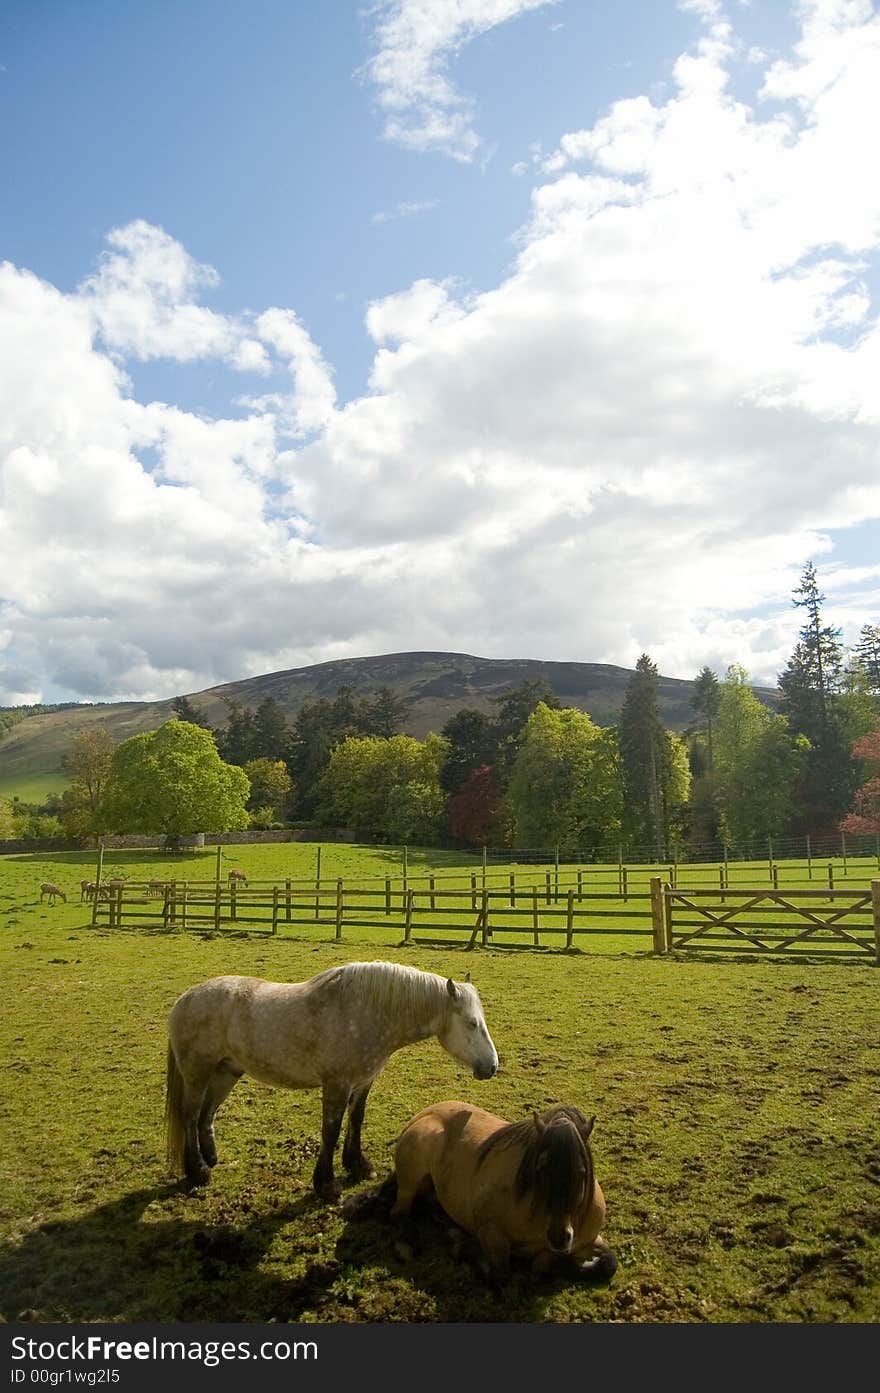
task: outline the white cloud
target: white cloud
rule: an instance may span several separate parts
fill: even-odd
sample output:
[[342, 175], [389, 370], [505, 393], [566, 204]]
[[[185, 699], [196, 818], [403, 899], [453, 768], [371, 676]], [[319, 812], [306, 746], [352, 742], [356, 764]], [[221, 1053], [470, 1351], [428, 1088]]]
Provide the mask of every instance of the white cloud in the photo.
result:
[[423, 212], [429, 211], [438, 206], [438, 200], [409, 201], [400, 201], [392, 209], [380, 210], [373, 214], [370, 220], [373, 224], [380, 225], [393, 221], [417, 215]]
[[[877, 608], [876, 566], [844, 567], [833, 553], [831, 532], [880, 517], [880, 333], [873, 291], [880, 248], [880, 182], [859, 153], [877, 121], [880, 81], [868, 82], [865, 53], [879, 76], [874, 16], [830, 4], [805, 7], [803, 41], [784, 65], [771, 68], [766, 99], [756, 111], [733, 97], [726, 81], [726, 39], [706, 35], [676, 68], [669, 99], [630, 98], [558, 141], [559, 174], [534, 190], [532, 221], [519, 233], [515, 266], [497, 286], [476, 296], [428, 277], [368, 305], [365, 328], [376, 349], [367, 393], [340, 405], [327, 362], [292, 309], [203, 323], [202, 354], [229, 361], [253, 342], [290, 373], [290, 391], [263, 398], [242, 419], [204, 420], [166, 404], [132, 400], [123, 356], [184, 349], [199, 338], [178, 322], [178, 306], [196, 309], [214, 282], [183, 250], [144, 233], [140, 241], [170, 267], [170, 283], [128, 250], [137, 270], [68, 295], [7, 264], [0, 273], [0, 542], [4, 691], [100, 697], [160, 695], [329, 657], [418, 648], [631, 664], [644, 649], [672, 676], [739, 661], [759, 680], [771, 682], [789, 654], [801, 619], [789, 597], [806, 560], [831, 568], [829, 615], [851, 641]], [[814, 36], [820, 16], [839, 47], [818, 80]], [[138, 312], [119, 309], [118, 280], [138, 286]]]
[[385, 138], [415, 151], [440, 151], [465, 164], [474, 160], [482, 141], [473, 126], [474, 103], [458, 91], [446, 75], [450, 59], [476, 37], [524, 13], [553, 3], [557, 0], [454, 0], [378, 0], [373, 12], [379, 17], [374, 34], [377, 51], [364, 70], [376, 87], [379, 106], [385, 114]]

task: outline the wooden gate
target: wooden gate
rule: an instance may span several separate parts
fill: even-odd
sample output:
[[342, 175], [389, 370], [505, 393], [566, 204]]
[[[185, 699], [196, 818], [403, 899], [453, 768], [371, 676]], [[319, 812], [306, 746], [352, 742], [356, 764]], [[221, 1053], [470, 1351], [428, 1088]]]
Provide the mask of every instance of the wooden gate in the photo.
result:
[[747, 950], [789, 957], [803, 955], [842, 959], [870, 957], [880, 964], [880, 880], [874, 880], [868, 890], [795, 889], [784, 891], [766, 888], [726, 890], [677, 888], [656, 879], [652, 883], [655, 947], [669, 951], [710, 949], [714, 951]]

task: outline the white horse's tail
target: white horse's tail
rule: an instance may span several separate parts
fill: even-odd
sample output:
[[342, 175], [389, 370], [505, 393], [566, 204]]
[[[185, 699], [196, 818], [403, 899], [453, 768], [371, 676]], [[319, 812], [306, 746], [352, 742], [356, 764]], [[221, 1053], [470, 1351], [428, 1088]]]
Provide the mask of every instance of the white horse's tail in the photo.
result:
[[169, 1041], [167, 1053], [165, 1111], [164, 1116], [167, 1164], [174, 1174], [179, 1175], [184, 1173], [184, 1154], [185, 1132], [183, 1117], [183, 1079], [172, 1047]]

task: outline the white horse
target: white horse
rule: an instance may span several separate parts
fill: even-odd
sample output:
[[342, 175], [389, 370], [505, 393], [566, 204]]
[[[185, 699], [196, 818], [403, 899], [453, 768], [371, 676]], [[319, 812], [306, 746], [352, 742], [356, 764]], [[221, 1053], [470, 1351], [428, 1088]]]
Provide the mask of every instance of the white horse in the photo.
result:
[[247, 1074], [265, 1084], [294, 1089], [322, 1088], [322, 1144], [313, 1175], [313, 1188], [323, 1199], [337, 1199], [341, 1190], [332, 1173], [334, 1154], [346, 1109], [349, 1119], [342, 1154], [343, 1167], [354, 1180], [373, 1174], [361, 1147], [361, 1127], [370, 1088], [392, 1053], [405, 1046], [432, 1036], [481, 1080], [495, 1075], [499, 1060], [485, 1022], [480, 998], [474, 986], [402, 965], [370, 961], [331, 968], [301, 983], [277, 983], [246, 976], [220, 976], [188, 989], [175, 1003], [169, 1016], [165, 1115], [168, 1164], [178, 1173], [183, 1171], [191, 1184], [206, 1184], [217, 1158], [213, 1124], [216, 1111], [241, 1076]]

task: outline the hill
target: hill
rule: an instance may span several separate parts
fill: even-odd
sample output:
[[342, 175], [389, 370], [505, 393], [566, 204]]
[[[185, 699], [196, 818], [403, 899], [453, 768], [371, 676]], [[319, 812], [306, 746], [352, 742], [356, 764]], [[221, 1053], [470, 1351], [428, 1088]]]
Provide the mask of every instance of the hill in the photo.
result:
[[[430, 730], [439, 731], [453, 713], [464, 706], [492, 713], [493, 699], [525, 682], [544, 677], [562, 704], [584, 710], [601, 726], [616, 722], [632, 670], [607, 664], [511, 659], [488, 659], [470, 655], [438, 652], [415, 652], [338, 660], [231, 682], [187, 695], [212, 726], [225, 724], [228, 699], [254, 709], [268, 696], [276, 700], [291, 721], [306, 702], [331, 697], [346, 683], [362, 693], [385, 685], [409, 704], [405, 732], [421, 738]], [[173, 715], [171, 701], [84, 705], [28, 717], [16, 724], [0, 742], [0, 794], [7, 796], [31, 787], [62, 789], [66, 782], [61, 762], [78, 730], [103, 722], [117, 742], [141, 732], [155, 729]], [[670, 729], [682, 731], [694, 717], [690, 704], [693, 682], [660, 676], [658, 686], [661, 717]], [[773, 689], [755, 688], [757, 696], [771, 706], [778, 696]]]

